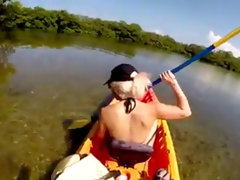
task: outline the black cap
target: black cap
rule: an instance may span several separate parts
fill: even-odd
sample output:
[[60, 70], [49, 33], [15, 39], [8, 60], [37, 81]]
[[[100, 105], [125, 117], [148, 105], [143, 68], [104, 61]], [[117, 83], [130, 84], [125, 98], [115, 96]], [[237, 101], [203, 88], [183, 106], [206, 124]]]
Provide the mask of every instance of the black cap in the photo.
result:
[[136, 68], [129, 64], [121, 64], [117, 66], [111, 71], [111, 76], [109, 80], [104, 83], [104, 85], [107, 84], [109, 84], [114, 81], [128, 81], [133, 80], [133, 76], [132, 78], [131, 76], [133, 72], [139, 73], [138, 72], [136, 69]]

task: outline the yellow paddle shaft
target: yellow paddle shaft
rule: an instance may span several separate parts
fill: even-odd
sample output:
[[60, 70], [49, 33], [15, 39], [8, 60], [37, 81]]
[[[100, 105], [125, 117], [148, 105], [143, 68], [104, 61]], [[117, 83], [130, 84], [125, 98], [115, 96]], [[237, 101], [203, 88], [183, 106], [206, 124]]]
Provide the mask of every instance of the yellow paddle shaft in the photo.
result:
[[224, 37], [219, 40], [213, 44], [215, 48], [219, 46], [227, 41], [231, 38], [235, 36], [239, 33], [240, 33], [240, 27], [237, 28], [228, 34]]

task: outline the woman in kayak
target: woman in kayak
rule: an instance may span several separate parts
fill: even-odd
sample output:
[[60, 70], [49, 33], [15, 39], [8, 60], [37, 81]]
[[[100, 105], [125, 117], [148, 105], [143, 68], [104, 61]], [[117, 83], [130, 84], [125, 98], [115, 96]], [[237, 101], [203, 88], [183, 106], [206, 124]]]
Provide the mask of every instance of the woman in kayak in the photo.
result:
[[[147, 73], [139, 72], [130, 64], [120, 64], [111, 71], [111, 78], [104, 84], [107, 84], [113, 95], [119, 102], [107, 106], [101, 109], [98, 128], [96, 134], [98, 139], [103, 139], [99, 142], [105, 142], [99, 145], [108, 145], [108, 149], [111, 156], [116, 159], [119, 165], [128, 166], [132, 166], [137, 163], [144, 162], [149, 159], [153, 151], [152, 145], [154, 141], [157, 124], [157, 119], [164, 119], [168, 120], [175, 119], [181, 119], [190, 116], [191, 112], [187, 98], [180, 87], [174, 75], [169, 71], [165, 72], [160, 75], [162, 81], [169, 85], [172, 89], [175, 95], [177, 101], [176, 105], [168, 105], [159, 101], [151, 88], [151, 82]], [[146, 96], [146, 92], [148, 92], [148, 96]], [[160, 174], [163, 172], [157, 172]]]
[[141, 72], [139, 73], [134, 67], [129, 64], [120, 64], [111, 71], [111, 77], [106, 83], [114, 96], [119, 102], [105, 107], [101, 109], [99, 122], [98, 137], [104, 138], [106, 132], [113, 138], [119, 140], [129, 142], [144, 143], [147, 139], [156, 119], [164, 119], [168, 120], [175, 119], [181, 119], [190, 116], [191, 112], [188, 101], [177, 81], [174, 75], [169, 71], [165, 72], [160, 75], [162, 81], [169, 85], [172, 89], [175, 95], [177, 101], [176, 105], [168, 105], [163, 103], [158, 100], [153, 92], [151, 97], [152, 101], [148, 103], [141, 102], [141, 99], [152, 84], [147, 73]]

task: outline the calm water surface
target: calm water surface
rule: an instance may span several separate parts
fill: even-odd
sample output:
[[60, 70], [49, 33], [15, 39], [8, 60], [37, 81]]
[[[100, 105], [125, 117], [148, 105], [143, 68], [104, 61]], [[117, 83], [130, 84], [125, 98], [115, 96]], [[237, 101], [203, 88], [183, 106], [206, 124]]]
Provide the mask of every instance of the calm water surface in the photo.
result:
[[[0, 179], [49, 179], [49, 173], [58, 160], [67, 155], [70, 151], [71, 142], [69, 138], [69, 132], [64, 129], [63, 122], [67, 119], [80, 119], [85, 118], [90, 119], [91, 114], [108, 93], [107, 88], [102, 85], [108, 77], [112, 68], [121, 63], [130, 63], [143, 71], [151, 72], [153, 80], [161, 72], [172, 68], [184, 61], [184, 57], [155, 50], [149, 50], [139, 47], [102, 40], [59, 35], [49, 35], [37, 33], [29, 35], [22, 33], [0, 35], [1, 40], [0, 49], [0, 161]], [[192, 180], [219, 179], [240, 180], [240, 157], [238, 153], [240, 149], [240, 109], [240, 75], [206, 64], [197, 62], [177, 75], [178, 80], [189, 99], [193, 114], [189, 119], [170, 122], [170, 126], [176, 148], [182, 179]], [[168, 103], [175, 103], [170, 88], [163, 84], [159, 84], [155, 89], [161, 101]]]

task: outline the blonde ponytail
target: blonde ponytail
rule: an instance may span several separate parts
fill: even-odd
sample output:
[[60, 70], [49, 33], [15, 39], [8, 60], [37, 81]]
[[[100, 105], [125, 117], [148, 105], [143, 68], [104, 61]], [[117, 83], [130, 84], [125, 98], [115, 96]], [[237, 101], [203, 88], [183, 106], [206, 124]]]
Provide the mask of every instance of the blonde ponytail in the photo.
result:
[[151, 82], [149, 78], [150, 75], [149, 74], [144, 72], [142, 72], [138, 73], [133, 79], [132, 88], [132, 96], [135, 98], [139, 98], [143, 97], [143, 96], [148, 88], [150, 85], [151, 87]]
[[134, 76], [132, 81], [116, 81], [111, 83], [110, 85], [110, 89], [122, 99], [133, 98], [137, 99], [142, 97], [148, 88], [150, 85], [151, 87], [151, 82], [149, 78], [149, 74], [144, 72], [140, 72], [135, 75]]

